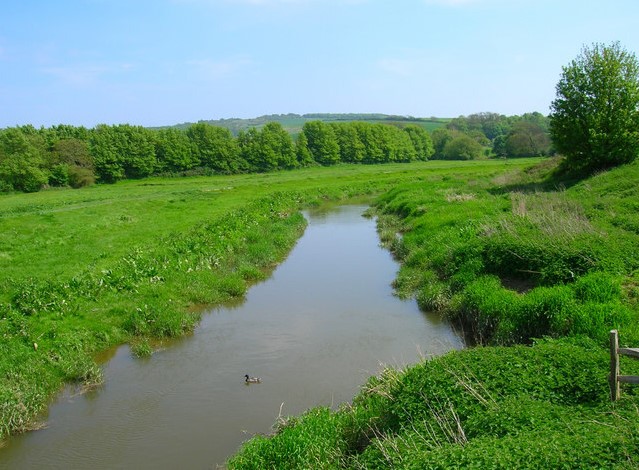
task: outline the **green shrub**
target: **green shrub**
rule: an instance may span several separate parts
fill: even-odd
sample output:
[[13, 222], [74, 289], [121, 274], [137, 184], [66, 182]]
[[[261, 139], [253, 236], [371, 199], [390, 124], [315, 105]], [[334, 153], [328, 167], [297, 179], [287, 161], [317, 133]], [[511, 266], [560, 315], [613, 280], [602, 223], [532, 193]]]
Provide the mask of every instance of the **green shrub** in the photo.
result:
[[518, 308], [519, 296], [514, 292], [503, 288], [499, 279], [494, 276], [482, 276], [466, 286], [460, 296], [460, 303], [456, 312], [451, 312], [451, 318], [461, 323], [468, 332], [472, 333], [472, 338], [482, 344], [486, 344], [491, 342], [495, 333], [503, 319], [511, 319]]
[[232, 469], [299, 469], [303, 468], [314, 469], [324, 469], [335, 468], [345, 449], [345, 443], [341, 435], [342, 427], [340, 420], [342, 415], [331, 413], [329, 408], [315, 408], [308, 411], [298, 418], [292, 418], [280, 424], [276, 434], [269, 438], [257, 436], [245, 443], [241, 451], [227, 462], [227, 468]]
[[606, 272], [592, 272], [577, 279], [574, 284], [575, 295], [580, 301], [585, 303], [589, 302], [604, 303], [619, 301], [621, 297], [621, 283], [618, 277]]
[[572, 331], [573, 315], [576, 308], [573, 290], [569, 287], [560, 285], [552, 287], [539, 287], [534, 289], [521, 297], [521, 301], [517, 310], [516, 329], [516, 342], [528, 342], [533, 338], [548, 335], [556, 337], [564, 335]]
[[65, 164], [60, 164], [55, 166], [51, 169], [49, 174], [48, 181], [49, 185], [54, 186], [67, 186], [69, 183], [69, 166]]

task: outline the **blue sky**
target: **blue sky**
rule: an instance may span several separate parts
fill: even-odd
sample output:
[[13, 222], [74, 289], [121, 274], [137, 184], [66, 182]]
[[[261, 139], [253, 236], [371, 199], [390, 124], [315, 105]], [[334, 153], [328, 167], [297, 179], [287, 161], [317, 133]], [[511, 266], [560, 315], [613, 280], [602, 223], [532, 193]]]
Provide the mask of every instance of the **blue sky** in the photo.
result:
[[156, 126], [219, 118], [248, 117], [277, 113], [351, 112], [448, 117], [488, 111], [510, 115], [538, 111], [547, 115], [562, 68], [578, 55], [585, 44], [618, 41], [628, 50], [639, 55], [639, 2], [635, 0], [171, 0], [18, 0], [4, 3], [0, 17], [0, 128], [25, 124], [48, 126], [61, 123], [91, 127], [99, 123]]

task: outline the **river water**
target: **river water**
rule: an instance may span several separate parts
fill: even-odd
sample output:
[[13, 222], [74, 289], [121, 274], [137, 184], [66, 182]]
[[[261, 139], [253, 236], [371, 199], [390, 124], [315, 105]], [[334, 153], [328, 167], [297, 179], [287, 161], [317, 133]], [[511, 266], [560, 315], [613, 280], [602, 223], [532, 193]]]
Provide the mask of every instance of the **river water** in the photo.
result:
[[[120, 347], [104, 365], [105, 385], [95, 392], [81, 395], [67, 389], [48, 410], [46, 429], [15, 436], [0, 451], [0, 468], [95, 469], [133, 468], [140, 469], [210, 469], [224, 463], [242, 442], [256, 433], [268, 433], [279, 415], [298, 414], [315, 405], [337, 406], [353, 397], [369, 376], [379, 372], [382, 365], [401, 366], [418, 361], [423, 356], [434, 355], [462, 347], [462, 342], [446, 323], [435, 316], [420, 312], [414, 301], [402, 301], [393, 296], [391, 284], [399, 267], [388, 252], [380, 247], [373, 220], [362, 217], [365, 206], [345, 206], [335, 209], [305, 213], [310, 225], [291, 253], [267, 281], [251, 287], [244, 302], [210, 310], [192, 336], [176, 341], [147, 359], [133, 359], [127, 346]], [[262, 383], [248, 386], [244, 382], [244, 373], [261, 377]]]

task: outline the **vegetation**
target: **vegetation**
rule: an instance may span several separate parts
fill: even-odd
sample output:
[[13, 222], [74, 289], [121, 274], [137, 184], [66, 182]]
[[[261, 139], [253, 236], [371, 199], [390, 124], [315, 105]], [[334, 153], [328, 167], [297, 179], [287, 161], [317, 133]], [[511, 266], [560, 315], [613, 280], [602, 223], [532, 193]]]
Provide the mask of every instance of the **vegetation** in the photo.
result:
[[[236, 118], [199, 121], [213, 126], [226, 128], [236, 135], [251, 128], [259, 129], [269, 123], [275, 122], [280, 124], [289, 134], [296, 136], [301, 133], [303, 125], [309, 121], [321, 121], [329, 123], [366, 122], [373, 124], [388, 124], [400, 127], [408, 125], [415, 125], [426, 130], [431, 131], [439, 127], [445, 126], [449, 119], [433, 117], [427, 118], [420, 118], [409, 116], [401, 116], [381, 114], [361, 113], [312, 113], [300, 115], [293, 113], [281, 114], [266, 115], [251, 119], [244, 119]], [[194, 123], [183, 123], [172, 127], [176, 129], [186, 129]]]
[[92, 358], [94, 353], [123, 342], [130, 342], [137, 355], [149, 354], [149, 338], [172, 337], [190, 331], [198, 320], [198, 306], [243, 296], [249, 284], [268, 275], [268, 270], [287, 253], [303, 229], [304, 221], [297, 209], [329, 199], [341, 200], [360, 195], [367, 196], [387, 191], [402, 181], [438, 180], [450, 173], [501, 172], [527, 162], [484, 161], [473, 164], [425, 162], [379, 166], [358, 165], [308, 168], [291, 172], [188, 178], [130, 180], [73, 190], [44, 191], [33, 194], [12, 193], [0, 196], [0, 338], [0, 437], [30, 428], [33, 419], [65, 381], [88, 385], [101, 382], [100, 370]]
[[440, 469], [485, 468], [505, 469], [572, 468], [636, 468], [639, 461], [637, 396], [627, 396], [615, 405], [611, 404], [607, 392], [607, 354], [587, 340], [544, 340], [531, 347], [476, 348], [447, 354], [400, 371], [389, 369], [370, 379], [352, 403], [334, 411], [324, 408], [315, 408], [296, 418], [280, 421], [273, 437], [255, 436], [227, 463], [230, 469], [300, 468], [405, 469], [427, 468]]
[[[639, 248], [639, 232], [635, 223], [639, 163], [632, 164], [562, 188], [556, 174], [557, 160], [545, 159], [519, 173], [479, 172], [467, 176], [454, 171], [426, 181], [402, 183], [379, 198], [376, 205], [380, 235], [403, 263], [395, 284], [399, 295], [416, 296], [422, 309], [439, 311], [457, 325], [470, 342], [486, 345], [428, 360], [402, 371], [387, 369], [367, 383], [352, 403], [334, 411], [323, 408], [312, 409], [301, 417], [280, 421], [272, 437], [254, 436], [227, 464], [232, 469], [277, 468], [636, 468], [639, 462], [638, 405], [637, 389], [626, 388], [619, 403], [611, 404], [607, 379], [609, 360], [606, 344], [609, 329], [618, 328], [625, 344], [638, 346], [639, 263], [634, 255]], [[639, 363], [627, 360], [622, 367], [625, 373], [638, 373]]]
[[[481, 153], [493, 155], [499, 157], [527, 157], [552, 155], [554, 151], [550, 139], [548, 118], [537, 112], [524, 114], [520, 116], [505, 116], [494, 113], [480, 113], [463, 116], [453, 119], [444, 127], [434, 130], [432, 134], [435, 147], [435, 153], [433, 158], [446, 159], [461, 159], [478, 158]], [[461, 151], [456, 150], [461, 147]]]
[[585, 47], [580, 56], [565, 67], [557, 87], [557, 98], [552, 102], [551, 129], [553, 140], [558, 151], [566, 156], [568, 166], [573, 169], [590, 171], [607, 168], [632, 161], [639, 156], [639, 62], [634, 54], [623, 49], [618, 42], [608, 46], [596, 43], [590, 48]]
[[0, 130], [0, 192], [18, 191], [35, 192], [46, 187], [82, 187], [96, 182], [111, 183], [125, 179], [137, 179], [161, 175], [189, 175], [236, 174], [274, 171], [316, 165], [334, 165], [340, 163], [356, 163], [373, 164], [427, 160], [433, 152], [429, 132], [416, 125], [395, 126], [378, 123], [353, 122], [327, 123], [318, 120], [306, 122], [294, 143], [292, 138], [278, 122], [270, 122], [260, 128], [251, 128], [234, 136], [228, 129], [203, 123], [195, 124], [183, 131], [172, 128], [155, 130], [129, 125], [100, 125], [90, 130], [65, 126], [38, 129], [28, 126]]
[[[380, 197], [376, 203], [381, 237], [403, 263], [395, 284], [399, 295], [416, 296], [421, 308], [445, 314], [476, 347], [423, 362], [404, 371], [387, 370], [369, 382], [351, 404], [338, 410], [314, 409], [299, 418], [280, 422], [273, 437], [253, 437], [228, 464], [233, 469], [268, 468], [635, 468], [639, 465], [638, 398], [636, 389], [626, 389], [621, 402], [609, 402], [607, 332], [615, 327], [626, 344], [639, 344], [639, 234], [637, 216], [639, 166], [636, 162], [639, 108], [638, 61], [617, 44], [585, 49], [580, 57], [564, 70], [550, 123], [555, 146], [567, 156], [565, 161], [546, 160], [518, 175], [474, 175], [472, 179], [449, 175], [436, 182], [402, 184]], [[473, 151], [470, 142], [485, 147], [491, 142], [495, 154], [529, 155], [548, 152], [547, 118], [532, 114], [509, 125], [498, 115], [482, 114], [456, 120], [433, 132], [434, 158], [464, 158]], [[568, 179], [584, 170], [605, 169], [621, 164], [625, 166], [581, 181]], [[639, 370], [636, 362], [623, 365], [628, 374]]]
[[[0, 130], [0, 192], [22, 191], [35, 192], [48, 187], [83, 187], [96, 183], [112, 183], [125, 179], [140, 179], [152, 176], [171, 176], [258, 173], [320, 165], [326, 166], [342, 163], [376, 164], [436, 159], [459, 160], [477, 159], [489, 156], [505, 156], [522, 157], [550, 154], [547, 118], [537, 113], [508, 117], [490, 113], [481, 113], [444, 122], [431, 133], [416, 119], [386, 119], [373, 115], [319, 115], [322, 119], [312, 120], [307, 116], [295, 139], [279, 121], [269, 121], [258, 126], [239, 130], [236, 137], [229, 129], [201, 122], [182, 129], [174, 128], [152, 129], [129, 125], [99, 125], [92, 129], [63, 125], [37, 129], [30, 125]], [[372, 122], [348, 120], [359, 116]]]

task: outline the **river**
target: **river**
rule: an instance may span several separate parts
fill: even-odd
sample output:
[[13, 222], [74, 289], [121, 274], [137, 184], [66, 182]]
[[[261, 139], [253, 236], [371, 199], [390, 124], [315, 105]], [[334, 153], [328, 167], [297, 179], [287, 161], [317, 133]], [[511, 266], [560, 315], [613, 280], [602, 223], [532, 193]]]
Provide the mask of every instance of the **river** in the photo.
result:
[[[374, 220], [362, 217], [365, 206], [343, 206], [336, 209], [307, 211], [308, 228], [288, 257], [267, 280], [252, 287], [243, 302], [213, 309], [205, 315], [193, 335], [173, 342], [147, 359], [133, 359], [127, 346], [119, 347], [104, 364], [105, 386], [84, 395], [67, 388], [49, 409], [45, 429], [12, 437], [0, 451], [0, 469], [112, 469], [116, 468], [157, 469], [209, 469], [221, 464], [254, 433], [268, 433], [281, 411], [282, 415], [298, 414], [315, 405], [335, 406], [352, 398], [369, 376], [380, 372], [382, 365], [401, 366], [464, 346], [451, 327], [436, 316], [420, 312], [415, 301], [402, 301], [393, 295], [391, 284], [399, 267], [387, 250], [380, 248]], [[245, 385], [244, 374], [261, 377], [261, 384]]]

